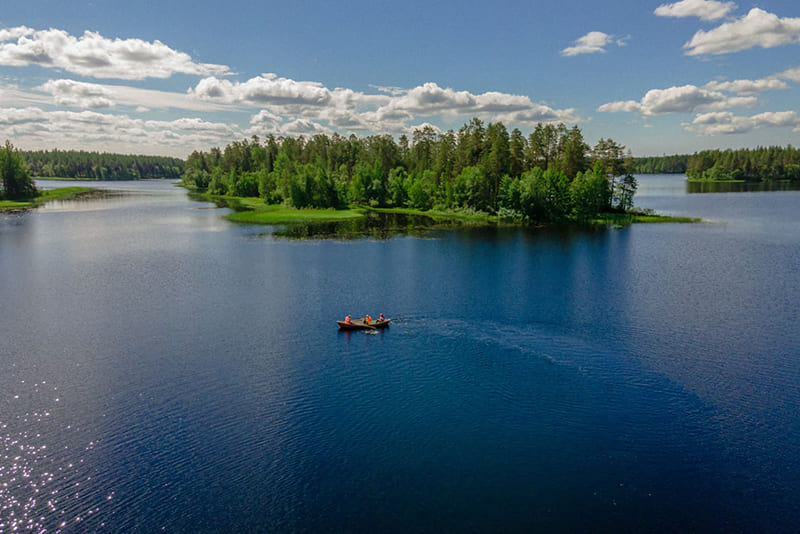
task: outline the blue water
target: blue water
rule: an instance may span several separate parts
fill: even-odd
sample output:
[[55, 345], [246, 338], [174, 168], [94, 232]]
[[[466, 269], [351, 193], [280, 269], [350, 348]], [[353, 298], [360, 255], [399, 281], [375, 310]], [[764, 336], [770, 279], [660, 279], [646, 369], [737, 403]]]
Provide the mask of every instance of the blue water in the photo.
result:
[[[0, 531], [67, 532], [547, 532], [793, 532], [800, 519], [800, 337], [798, 303], [800, 292], [800, 192], [688, 194], [680, 176], [641, 177], [637, 205], [709, 221], [692, 225], [635, 225], [628, 228], [440, 231], [423, 238], [294, 241], [271, 236], [268, 228], [227, 224], [218, 208], [188, 200], [183, 191], [161, 181], [100, 185], [125, 192], [98, 199], [56, 203], [26, 214], [0, 215], [0, 498]], [[385, 332], [338, 332], [335, 319], [382, 312], [394, 320]]]

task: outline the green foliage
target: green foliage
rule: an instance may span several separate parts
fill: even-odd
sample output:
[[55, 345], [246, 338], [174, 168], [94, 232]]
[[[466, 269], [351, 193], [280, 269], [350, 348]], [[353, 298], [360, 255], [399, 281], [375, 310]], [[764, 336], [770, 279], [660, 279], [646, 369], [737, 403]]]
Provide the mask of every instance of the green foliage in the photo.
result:
[[593, 170], [578, 174], [570, 186], [570, 192], [573, 208], [573, 213], [576, 219], [582, 221], [590, 220], [600, 213], [609, 210], [611, 206], [612, 191], [603, 169], [602, 161], [597, 161]]
[[709, 150], [696, 153], [690, 157], [687, 166], [686, 173], [689, 179], [717, 181], [730, 180], [763, 181], [786, 180], [800, 180], [800, 149], [796, 149], [790, 146], [784, 147], [771, 146], [753, 149], [733, 150]]
[[633, 208], [633, 197], [637, 189], [638, 185], [637, 181], [633, 175], [627, 174], [615, 184], [613, 191], [613, 198], [616, 202], [616, 208], [623, 212], [627, 211]]
[[[22, 154], [30, 169], [31, 174], [36, 177], [47, 178], [53, 177], [96, 180], [180, 179], [188, 166], [181, 159], [168, 157], [114, 154], [93, 152], [52, 150], [53, 151], [26, 151]], [[191, 180], [203, 182], [203, 178], [198, 176], [198, 172], [203, 170], [208, 171], [208, 167], [196, 166], [192, 173]], [[197, 154], [193, 153], [189, 160]]]
[[38, 193], [22, 154], [14, 148], [10, 141], [6, 140], [4, 147], [0, 149], [0, 188], [0, 198], [11, 200], [29, 199], [36, 196]]
[[671, 156], [650, 157], [634, 158], [633, 166], [631, 172], [638, 174], [685, 174], [687, 171], [687, 166], [691, 155], [669, 155]]
[[604, 161], [603, 171], [592, 172], [588, 169], [598, 157], [590, 150], [577, 126], [542, 124], [527, 138], [517, 129], [509, 133], [502, 123], [487, 123], [475, 118], [458, 130], [439, 133], [429, 125], [415, 130], [411, 141], [404, 135], [397, 141], [387, 135], [365, 137], [316, 135], [311, 138], [275, 138], [271, 136], [263, 143], [256, 137], [233, 143], [222, 150], [214, 148], [207, 152], [195, 152], [188, 158], [183, 179], [188, 186], [218, 195], [259, 196], [266, 204], [283, 204], [300, 208], [340, 208], [350, 205], [384, 208], [462, 211], [473, 213], [502, 214], [504, 218], [537, 222], [590, 217], [608, 207], [615, 177], [627, 165], [622, 157], [623, 147], [610, 140], [602, 141], [614, 149], [614, 164]]

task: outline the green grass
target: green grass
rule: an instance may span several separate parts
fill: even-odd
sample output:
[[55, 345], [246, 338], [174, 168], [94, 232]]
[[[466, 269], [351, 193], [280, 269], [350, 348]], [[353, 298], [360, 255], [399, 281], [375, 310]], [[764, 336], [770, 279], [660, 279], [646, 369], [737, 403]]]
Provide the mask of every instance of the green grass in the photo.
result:
[[220, 207], [226, 207], [235, 211], [224, 218], [233, 222], [251, 224], [276, 225], [309, 222], [331, 222], [356, 219], [365, 217], [365, 210], [357, 208], [339, 210], [329, 209], [300, 209], [279, 205], [267, 205], [262, 199], [254, 197], [241, 197], [217, 195], [213, 195], [206, 193], [189, 193], [192, 198], [214, 202]]
[[36, 208], [47, 202], [55, 200], [68, 200], [96, 192], [97, 190], [86, 187], [68, 187], [41, 191], [40, 196], [29, 199], [23, 199], [15, 201], [7, 200], [0, 200], [0, 211], [12, 211]]
[[614, 228], [634, 223], [695, 223], [702, 222], [700, 218], [679, 217], [659, 215], [652, 213], [633, 212], [631, 213], [605, 213], [590, 221], [595, 224], [613, 224]]
[[325, 222], [357, 219], [364, 217], [364, 210], [356, 209], [339, 210], [327, 209], [299, 209], [277, 205], [270, 205], [262, 204], [262, 207], [250, 210], [234, 212], [226, 216], [229, 221], [241, 223], [275, 225], [308, 222]]

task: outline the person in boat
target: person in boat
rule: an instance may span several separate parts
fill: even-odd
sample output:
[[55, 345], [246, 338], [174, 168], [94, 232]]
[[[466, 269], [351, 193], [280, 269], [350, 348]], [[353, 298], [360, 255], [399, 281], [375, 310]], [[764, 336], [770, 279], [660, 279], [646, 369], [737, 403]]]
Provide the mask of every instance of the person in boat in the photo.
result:
[[367, 314], [365, 317], [365, 323], [369, 325], [371, 322], [371, 317]]
[[347, 324], [351, 324], [351, 316], [349, 315], [348, 314], [345, 318], [344, 322]]
[[381, 312], [378, 319], [378, 322], [384, 322], [386, 320], [384, 314]]

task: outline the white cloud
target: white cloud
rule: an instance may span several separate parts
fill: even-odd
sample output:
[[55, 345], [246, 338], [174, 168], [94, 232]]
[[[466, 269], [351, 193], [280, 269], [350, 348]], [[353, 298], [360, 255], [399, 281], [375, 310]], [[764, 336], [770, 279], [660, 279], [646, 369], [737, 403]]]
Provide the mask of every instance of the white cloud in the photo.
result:
[[302, 135], [306, 137], [311, 137], [318, 134], [328, 134], [332, 133], [330, 129], [318, 123], [305, 119], [300, 118], [289, 122], [281, 126], [279, 133], [283, 135], [296, 137]]
[[249, 122], [252, 126], [271, 131], [277, 130], [283, 119], [280, 117], [266, 110], [261, 110], [258, 114], [252, 116]]
[[690, 124], [683, 124], [686, 130], [702, 135], [736, 134], [748, 132], [752, 130], [773, 127], [792, 127], [794, 131], [800, 131], [800, 118], [796, 111], [783, 111], [781, 112], [766, 112], [748, 117], [744, 116], [737, 116], [730, 112], [715, 112], [698, 115]]
[[0, 29], [0, 42], [3, 42], [11, 40], [18, 39], [21, 37], [33, 34], [35, 31], [34, 29], [23, 26], [16, 27], [7, 29]]
[[73, 107], [88, 108], [109, 108], [115, 105], [114, 101], [110, 98], [112, 95], [111, 91], [102, 85], [74, 81], [72, 80], [62, 79], [60, 80], [50, 80], [36, 89], [53, 95], [54, 101], [57, 105]]
[[221, 145], [244, 134], [236, 125], [210, 122], [199, 118], [185, 118], [169, 121], [135, 119], [123, 114], [100, 113], [93, 111], [45, 111], [37, 107], [21, 108], [0, 108], [0, 130], [23, 145], [30, 148], [72, 148], [85, 149], [90, 146], [96, 149], [129, 152], [133, 145], [142, 153], [165, 154], [187, 154], [198, 147]]
[[450, 88], [442, 88], [432, 81], [409, 90], [405, 95], [393, 98], [387, 105], [378, 108], [377, 113], [386, 115], [404, 113], [415, 115], [431, 116], [440, 114], [452, 116], [477, 115], [486, 117], [492, 120], [506, 120], [510, 122], [572, 122], [575, 117], [574, 109], [560, 110], [532, 102], [528, 96], [496, 92], [488, 92], [480, 94], [473, 94], [467, 91], [457, 91]]
[[259, 106], [265, 105], [282, 106], [289, 105], [312, 106], [324, 106], [330, 103], [332, 99], [331, 91], [318, 82], [299, 82], [285, 78], [279, 78], [270, 73], [259, 76], [243, 82], [233, 82], [212, 77], [202, 79], [190, 93], [200, 99], [215, 100], [231, 103], [241, 103]]
[[772, 48], [800, 42], [800, 18], [780, 18], [776, 15], [758, 8], [753, 8], [747, 15], [734, 21], [723, 24], [718, 27], [708, 31], [698, 31], [684, 46], [687, 55], [691, 56], [708, 54], [715, 55], [737, 52], [755, 47]]
[[476, 95], [466, 91], [457, 91], [450, 88], [442, 88], [433, 82], [428, 82], [422, 85], [408, 90], [404, 95], [395, 97], [385, 106], [386, 110], [401, 110], [411, 113], [425, 115], [447, 114], [454, 115], [469, 113], [490, 113], [520, 111], [530, 108], [532, 104], [529, 97], [496, 92], [488, 92]]
[[32, 104], [41, 105], [52, 103], [52, 98], [41, 94], [23, 90], [15, 85], [6, 85], [0, 84], [0, 104], [10, 107], [25, 107]]
[[618, 39], [611, 35], [597, 31], [592, 31], [576, 40], [574, 46], [568, 47], [561, 51], [561, 55], [566, 56], [573, 56], [583, 54], [602, 53], [606, 53], [606, 47], [612, 44], [616, 44], [623, 47], [626, 39]]
[[795, 82], [800, 82], [800, 67], [794, 67], [796, 68], [789, 69], [781, 73], [776, 74], [775, 77], [777, 78], [789, 80]]
[[[117, 106], [131, 106], [139, 112], [152, 110], [179, 109], [194, 111], [218, 111], [234, 109], [231, 105], [217, 102], [199, 100], [188, 94], [139, 88], [121, 85], [95, 84], [65, 79], [51, 80], [27, 92], [14, 86], [0, 86], [0, 102], [8, 106], [24, 106], [30, 104], [54, 104], [64, 106], [84, 108], [107, 108]], [[52, 97], [46, 97], [40, 93], [48, 93]]]
[[670, 113], [689, 113], [701, 110], [715, 110], [733, 107], [748, 107], [753, 105], [757, 102], [756, 98], [751, 96], [741, 97], [731, 97], [717, 91], [713, 91], [692, 85], [687, 85], [665, 89], [652, 89], [639, 101], [622, 101], [607, 103], [597, 108], [599, 112], [634, 112], [644, 116], [660, 115]]
[[58, 68], [87, 77], [138, 80], [148, 78], [167, 78], [176, 73], [207, 76], [229, 74], [227, 66], [194, 62], [188, 54], [174, 50], [159, 41], [148, 42], [138, 39], [109, 39], [95, 32], [86, 31], [81, 37], [75, 37], [59, 29], [35, 30], [21, 26], [0, 31], [0, 65], [11, 66], [25, 66], [33, 64], [48, 68]]
[[[331, 90], [316, 82], [300, 82], [270, 74], [265, 74], [243, 82], [234, 82], [211, 77], [203, 79], [188, 93], [199, 101], [228, 103], [261, 107], [262, 111], [251, 119], [251, 131], [259, 134], [283, 132], [287, 130], [309, 132], [333, 128], [352, 132], [367, 131], [374, 133], [404, 133], [416, 116], [446, 116], [451, 118], [476, 115], [492, 120], [501, 120], [519, 124], [541, 122], [577, 122], [578, 118], [574, 109], [560, 110], [532, 102], [529, 97], [492, 91], [478, 94], [441, 87], [432, 81], [407, 90], [392, 87], [391, 94], [366, 94], [348, 89], [338, 88]], [[296, 122], [290, 127], [288, 122], [301, 119], [309, 122]]]
[[501, 122], [513, 124], [534, 125], [540, 123], [557, 123], [574, 124], [580, 121], [580, 117], [574, 108], [562, 109], [554, 109], [548, 106], [537, 104], [532, 104], [530, 108], [523, 110], [499, 115], [495, 118]]
[[719, 19], [724, 17], [731, 11], [736, 8], [735, 2], [721, 2], [713, 0], [682, 0], [675, 3], [661, 5], [655, 9], [654, 14], [658, 16], [682, 18], [685, 17], [698, 17], [703, 20], [709, 21]]
[[772, 77], [756, 80], [751, 80], [743, 79], [731, 81], [713, 81], [706, 84], [703, 88], [713, 91], [721, 91], [734, 93], [742, 95], [749, 95], [764, 91], [773, 90], [784, 90], [789, 88], [789, 85], [776, 77]]
[[407, 91], [401, 87], [393, 86], [383, 86], [379, 85], [369, 84], [369, 86], [379, 91], [380, 92], [389, 94], [393, 96], [397, 96], [405, 93]]

